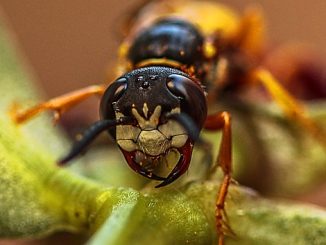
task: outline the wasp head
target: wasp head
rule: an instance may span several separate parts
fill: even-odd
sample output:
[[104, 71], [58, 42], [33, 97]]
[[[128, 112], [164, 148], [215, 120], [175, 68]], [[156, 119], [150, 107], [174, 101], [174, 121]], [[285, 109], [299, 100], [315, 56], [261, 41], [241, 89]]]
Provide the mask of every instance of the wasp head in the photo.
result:
[[[129, 165], [132, 169], [148, 178], [164, 181], [158, 187], [163, 186], [172, 182], [187, 170], [191, 157], [193, 144], [197, 136], [203, 125], [207, 112], [205, 95], [203, 90], [199, 83], [184, 73], [175, 69], [164, 67], [146, 67], [131, 71], [120, 78], [110, 85], [102, 98], [100, 112], [103, 119], [111, 119], [127, 118], [131, 119], [129, 124], [119, 125], [109, 129], [109, 133], [113, 139], [117, 142]], [[154, 174], [154, 170], [161, 162], [166, 161], [166, 157], [172, 152], [179, 152], [179, 158], [172, 172], [166, 177], [160, 177]]]

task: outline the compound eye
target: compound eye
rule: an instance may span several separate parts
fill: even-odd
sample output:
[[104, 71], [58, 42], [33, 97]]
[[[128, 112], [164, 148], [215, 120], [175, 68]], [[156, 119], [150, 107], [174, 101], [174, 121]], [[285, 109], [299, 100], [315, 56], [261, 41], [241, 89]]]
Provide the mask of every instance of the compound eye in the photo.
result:
[[177, 74], [173, 74], [168, 76], [166, 83], [168, 90], [174, 95], [179, 98], [180, 101], [181, 111], [191, 117], [198, 127], [202, 128], [207, 114], [207, 110], [206, 99], [204, 91], [196, 82], [189, 78], [185, 76]]
[[117, 80], [108, 88], [108, 96], [110, 96], [111, 97], [113, 101], [115, 101], [119, 100], [123, 93], [126, 91], [127, 87], [127, 79], [125, 78], [121, 78]]
[[167, 86], [170, 92], [171, 92], [176, 96], [180, 98], [188, 100], [189, 94], [188, 90], [187, 92], [187, 87], [190, 86], [192, 86], [194, 82], [190, 79], [184, 76], [175, 74], [171, 74], [173, 75], [168, 76], [167, 81]]
[[100, 112], [102, 116], [103, 119], [110, 119], [114, 118], [114, 107], [115, 103], [119, 100], [127, 89], [127, 79], [125, 78], [120, 78], [114, 82], [108, 87], [103, 96], [101, 102], [100, 108]]

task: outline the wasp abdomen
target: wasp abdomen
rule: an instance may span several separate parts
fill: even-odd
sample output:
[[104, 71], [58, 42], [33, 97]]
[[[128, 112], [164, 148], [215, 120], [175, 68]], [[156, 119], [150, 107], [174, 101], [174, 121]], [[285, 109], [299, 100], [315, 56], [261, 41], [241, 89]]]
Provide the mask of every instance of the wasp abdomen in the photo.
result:
[[191, 65], [201, 61], [203, 42], [203, 37], [196, 27], [189, 23], [180, 19], [173, 19], [170, 18], [166, 19], [162, 19], [140, 33], [133, 42], [129, 50], [128, 55], [129, 60], [135, 65], [143, 60], [159, 58], [164, 58], [184, 64]]

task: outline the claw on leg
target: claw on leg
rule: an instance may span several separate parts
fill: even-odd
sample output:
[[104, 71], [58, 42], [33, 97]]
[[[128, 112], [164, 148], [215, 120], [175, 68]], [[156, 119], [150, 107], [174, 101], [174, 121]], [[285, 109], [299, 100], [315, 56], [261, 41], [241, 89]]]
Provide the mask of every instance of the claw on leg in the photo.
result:
[[224, 244], [224, 236], [226, 235], [230, 236], [235, 237], [236, 235], [230, 226], [227, 214], [225, 210], [226, 197], [228, 192], [228, 189], [231, 182], [232, 184], [232, 179], [230, 175], [226, 174], [223, 179], [223, 181], [220, 187], [219, 192], [217, 199], [216, 206], [216, 214], [215, 212], [216, 220], [216, 225], [219, 236], [219, 244]]

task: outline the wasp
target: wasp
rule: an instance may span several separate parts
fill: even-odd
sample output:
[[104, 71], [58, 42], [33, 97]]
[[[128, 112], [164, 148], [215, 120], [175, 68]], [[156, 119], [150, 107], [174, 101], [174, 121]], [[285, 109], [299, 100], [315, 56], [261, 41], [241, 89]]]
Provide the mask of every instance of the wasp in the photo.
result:
[[[39, 113], [48, 110], [54, 111], [54, 116], [57, 121], [62, 113], [91, 96], [98, 95], [101, 99], [100, 108], [101, 119], [89, 127], [80, 139], [75, 142], [70, 152], [58, 162], [60, 166], [65, 164], [80, 154], [100, 133], [107, 131], [118, 146], [130, 168], [146, 178], [160, 182], [156, 187], [163, 187], [173, 182], [186, 172], [190, 163], [194, 146], [202, 129], [222, 132], [219, 154], [211, 171], [221, 166], [224, 176], [216, 200], [216, 227], [219, 234], [219, 244], [223, 244], [225, 235], [231, 230], [227, 224], [224, 210], [227, 193], [232, 180], [232, 152], [231, 115], [227, 110], [208, 114], [208, 108], [217, 102], [227, 90], [240, 91], [242, 87], [259, 85], [264, 87], [288, 117], [299, 124], [316, 138], [321, 139], [320, 130], [309, 117], [301, 103], [288, 93], [268, 70], [261, 64], [259, 59], [264, 40], [264, 31], [263, 20], [259, 10], [253, 9], [240, 16], [224, 5], [210, 1], [181, 0], [167, 1], [151, 1], [139, 10], [133, 20], [126, 37], [120, 47], [117, 79], [107, 85], [93, 85], [49, 100], [24, 111], [13, 111], [13, 117], [17, 124], [23, 123]], [[155, 167], [163, 162], [171, 152], [177, 152], [178, 156], [175, 160], [172, 171], [166, 176], [161, 176], [154, 171]]]

